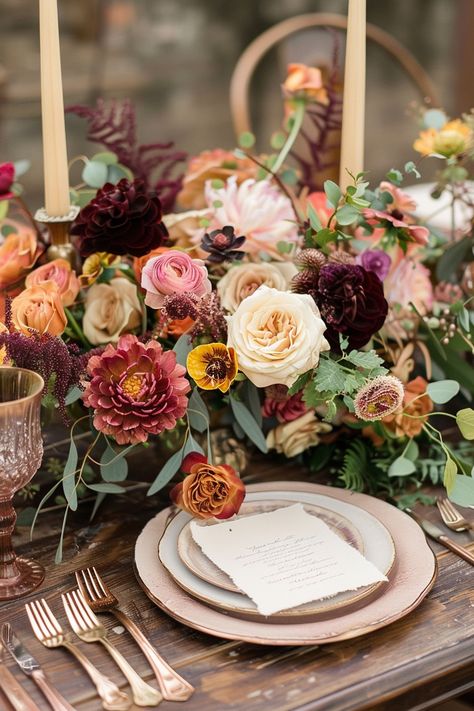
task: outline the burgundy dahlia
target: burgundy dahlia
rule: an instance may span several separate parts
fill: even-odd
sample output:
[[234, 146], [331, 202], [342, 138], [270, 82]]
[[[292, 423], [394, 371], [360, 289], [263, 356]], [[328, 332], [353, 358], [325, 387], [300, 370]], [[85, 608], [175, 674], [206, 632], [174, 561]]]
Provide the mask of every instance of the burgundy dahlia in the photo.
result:
[[174, 351], [164, 351], [159, 343], [153, 340], [143, 343], [130, 333], [121, 337], [115, 347], [110, 343], [100, 355], [94, 355], [88, 360], [87, 371], [89, 379], [85, 384], [83, 403], [94, 410], [94, 427], [105, 434], [113, 436], [119, 445], [146, 442], [150, 435], [157, 435], [166, 429], [173, 429], [178, 419], [185, 414], [188, 402], [186, 395], [191, 387], [184, 376], [186, 369], [177, 363]]
[[320, 271], [316, 289], [312, 294], [321, 312], [321, 316], [328, 327], [325, 335], [334, 349], [339, 349], [339, 333], [347, 337], [351, 348], [357, 349], [365, 345], [370, 339], [384, 324], [388, 309], [388, 305], [384, 297], [382, 282], [374, 272], [368, 271], [359, 265], [330, 263], [324, 266]]
[[108, 183], [98, 190], [95, 198], [81, 210], [72, 231], [73, 234], [79, 236], [79, 250], [83, 258], [95, 252], [105, 252], [117, 255], [129, 254], [136, 257], [142, 256], [161, 245], [167, 236], [167, 229], [162, 221], [162, 209], [160, 200], [155, 194], [147, 192], [143, 181], [136, 179], [132, 181], [124, 178], [115, 185]]
[[230, 261], [241, 260], [246, 252], [239, 249], [244, 243], [247, 237], [243, 236], [236, 236], [233, 226], [226, 225], [221, 229], [217, 229], [209, 233], [205, 233], [200, 245], [203, 250], [209, 253], [208, 262], [217, 263], [222, 263], [226, 261]]

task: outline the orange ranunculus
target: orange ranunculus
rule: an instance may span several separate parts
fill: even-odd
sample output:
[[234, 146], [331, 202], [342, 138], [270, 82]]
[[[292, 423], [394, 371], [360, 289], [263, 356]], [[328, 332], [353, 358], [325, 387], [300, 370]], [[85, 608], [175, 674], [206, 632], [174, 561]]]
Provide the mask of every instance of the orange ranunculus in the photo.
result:
[[166, 327], [166, 333], [176, 338], [180, 336], [189, 331], [195, 322], [190, 316], [183, 319], [176, 319], [169, 322]]
[[39, 267], [28, 274], [25, 281], [25, 287], [31, 287], [37, 285], [41, 285], [48, 281], [52, 281], [57, 285], [63, 305], [67, 307], [73, 304], [80, 290], [80, 284], [75, 272], [68, 261], [62, 258], [58, 258]]
[[326, 88], [324, 87], [322, 74], [320, 68], [310, 67], [301, 63], [293, 63], [288, 65], [288, 74], [282, 86], [283, 91], [285, 96], [290, 99], [302, 98], [310, 101], [324, 104], [328, 104], [328, 97]]
[[307, 202], [311, 204], [320, 220], [323, 228], [327, 227], [329, 219], [334, 212], [335, 211], [328, 206], [327, 198], [326, 194], [322, 191], [311, 192], [307, 197]]
[[187, 356], [187, 371], [201, 389], [212, 390], [218, 389], [222, 392], [228, 391], [238, 372], [238, 365], [237, 356], [233, 348], [229, 348], [225, 345], [221, 343], [210, 343], [195, 347]]
[[235, 175], [239, 184], [249, 178], [255, 178], [258, 171], [258, 166], [248, 158], [237, 158], [233, 152], [219, 149], [207, 150], [194, 157], [189, 161], [181, 190], [177, 197], [178, 202], [184, 209], [197, 210], [206, 208], [207, 204], [204, 193], [205, 183], [209, 180], [221, 180], [225, 182], [229, 177]]
[[3, 243], [0, 247], [0, 291], [6, 291], [22, 279], [25, 275], [34, 265], [41, 252], [41, 248], [38, 245], [36, 234], [32, 229], [21, 227], [18, 232], [9, 234]]
[[233, 467], [224, 464], [216, 466], [209, 464], [205, 456], [194, 452], [184, 458], [181, 468], [182, 472], [187, 475], [184, 480], [173, 488], [170, 493], [172, 501], [181, 508], [197, 518], [206, 519], [214, 517], [220, 519], [226, 519], [238, 513], [245, 496], [245, 486], [237, 474]]
[[426, 393], [427, 382], [422, 376], [418, 376], [404, 385], [404, 398], [402, 406], [399, 410], [383, 419], [383, 423], [399, 437], [405, 436], [412, 438], [420, 434], [429, 414], [434, 409], [432, 400]]
[[12, 300], [12, 320], [16, 329], [27, 335], [31, 335], [34, 330], [40, 334], [48, 333], [53, 336], [60, 336], [66, 328], [67, 321], [59, 290], [55, 282], [49, 281], [27, 288]]
[[140, 257], [135, 257], [133, 261], [133, 270], [138, 284], [141, 285], [141, 278], [142, 270], [148, 260], [159, 255], [163, 254], [168, 251], [169, 247], [159, 247], [152, 250], [146, 254]]

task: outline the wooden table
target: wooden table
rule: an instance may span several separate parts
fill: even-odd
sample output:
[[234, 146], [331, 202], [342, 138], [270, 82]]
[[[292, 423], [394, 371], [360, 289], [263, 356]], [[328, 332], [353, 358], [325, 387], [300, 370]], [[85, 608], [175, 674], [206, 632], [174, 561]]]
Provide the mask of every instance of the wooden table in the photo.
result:
[[[439, 564], [439, 578], [427, 599], [410, 615], [386, 628], [356, 639], [318, 647], [263, 647], [209, 637], [187, 628], [171, 619], [153, 605], [137, 585], [132, 568], [133, 548], [139, 532], [160, 506], [156, 498], [146, 499], [143, 492], [132, 492], [125, 502], [110, 496], [92, 525], [87, 522], [88, 510], [75, 514], [65, 538], [65, 561], [57, 567], [53, 563], [61, 516], [53, 512], [42, 516], [33, 544], [27, 543], [27, 533], [24, 529], [17, 538], [18, 551], [36, 557], [48, 568], [45, 583], [38, 593], [45, 597], [60, 619], [67, 624], [58, 595], [74, 586], [73, 570], [95, 564], [134, 618], [169, 662], [196, 687], [195, 695], [182, 707], [189, 711], [218, 711], [225, 709], [284, 711], [295, 709], [302, 711], [343, 711], [369, 709], [422, 710], [439, 701], [465, 693], [474, 686], [474, 568], [454, 555], [435, 546]], [[32, 635], [23, 606], [25, 600], [0, 604], [0, 621], [10, 621], [66, 698], [80, 711], [97, 711], [102, 707], [88, 678], [64, 650], [46, 650]], [[143, 656], [131, 638], [116, 627], [111, 617], [103, 615], [117, 646], [145, 679], [152, 680], [152, 675]], [[265, 459], [250, 468], [259, 480], [308, 477], [301, 467]], [[100, 645], [80, 644], [93, 662], [125, 688], [126, 684]], [[9, 659], [9, 667], [42, 709], [48, 708], [34, 686]], [[458, 542], [474, 545], [471, 535], [452, 533]], [[164, 711], [180, 708], [178, 704], [163, 702], [160, 708]], [[423, 510], [435, 520], [439, 518], [435, 510]], [[0, 708], [10, 709], [6, 701], [0, 698]], [[474, 511], [467, 511], [474, 520]]]

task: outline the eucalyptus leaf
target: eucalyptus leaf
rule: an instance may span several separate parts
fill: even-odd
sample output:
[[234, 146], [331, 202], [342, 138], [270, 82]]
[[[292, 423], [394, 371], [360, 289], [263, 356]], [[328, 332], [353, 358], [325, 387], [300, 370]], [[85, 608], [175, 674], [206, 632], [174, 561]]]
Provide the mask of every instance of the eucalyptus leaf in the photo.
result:
[[109, 482], [102, 482], [95, 484], [87, 484], [88, 488], [94, 491], [102, 493], [111, 493], [122, 494], [126, 492], [125, 488], [113, 483]]
[[339, 225], [349, 225], [356, 221], [359, 216], [359, 211], [355, 207], [346, 204], [336, 211], [336, 220]]
[[178, 339], [176, 343], [173, 348], [174, 353], [175, 351], [177, 363], [185, 367], [186, 367], [186, 363], [187, 357], [193, 348], [191, 340], [188, 333], [183, 333]]
[[128, 463], [125, 457], [126, 452], [131, 448], [117, 452], [112, 447], [107, 439], [107, 445], [100, 459], [100, 471], [102, 479], [106, 482], [114, 482], [123, 481], [127, 478], [128, 470]]
[[455, 479], [458, 469], [457, 464], [448, 456], [446, 460], [443, 477], [443, 483], [449, 495], [452, 490], [454, 485]]
[[84, 391], [80, 388], [76, 386], [75, 386], [71, 388], [66, 396], [65, 400], [65, 404], [70, 405], [80, 399]]
[[166, 462], [151, 485], [147, 493], [147, 496], [151, 496], [166, 486], [173, 477], [179, 470], [184, 457], [184, 447], [183, 447], [172, 455]]
[[108, 167], [104, 163], [97, 161], [88, 161], [85, 166], [82, 172], [82, 180], [88, 185], [94, 188], [101, 188], [106, 183], [108, 174]]
[[14, 162], [15, 174], [15, 179], [17, 179], [24, 174], [30, 169], [31, 165], [31, 161], [27, 159], [22, 159]]
[[73, 439], [71, 437], [68, 457], [63, 472], [62, 485], [65, 498], [71, 510], [75, 511], [78, 505], [75, 473], [77, 469], [78, 459], [78, 453], [76, 445]]
[[94, 162], [101, 162], [107, 165], [112, 165], [118, 163], [118, 156], [114, 153], [110, 151], [103, 151], [97, 153], [92, 156], [91, 161]]
[[260, 400], [259, 391], [255, 385], [250, 380], [246, 380], [242, 386], [242, 394], [246, 405], [260, 428], [262, 425], [262, 409]]
[[404, 454], [404, 458], [408, 459], [413, 462], [416, 462], [419, 456], [419, 449], [418, 445], [414, 439], [411, 439], [405, 450]]
[[457, 395], [460, 389], [459, 383], [455, 380], [441, 380], [441, 381], [429, 383], [426, 389], [427, 393], [434, 402], [439, 404], [443, 404], [447, 402]]
[[445, 250], [439, 260], [436, 267], [436, 276], [438, 281], [449, 281], [453, 278], [457, 282], [457, 271], [460, 265], [463, 261], [471, 247], [471, 238], [470, 235], [456, 242]]
[[464, 408], [456, 413], [456, 421], [459, 428], [463, 436], [468, 440], [474, 440], [474, 410], [471, 408]]
[[250, 440], [264, 453], [268, 452], [268, 447], [265, 438], [261, 429], [253, 416], [244, 404], [236, 399], [231, 395], [230, 398], [230, 403], [233, 414], [237, 422]]
[[440, 109], [435, 108], [425, 111], [422, 118], [424, 126], [427, 128], [432, 128], [436, 130], [440, 130], [448, 121], [447, 115]]
[[409, 459], [405, 457], [400, 456], [392, 462], [388, 470], [388, 477], [404, 476], [408, 476], [416, 471], [416, 467], [414, 463]]
[[473, 476], [469, 476], [456, 474], [453, 483], [451, 491], [448, 494], [449, 498], [452, 502], [461, 506], [474, 506], [474, 480]]
[[115, 184], [124, 178], [131, 180], [133, 179], [133, 174], [130, 169], [125, 166], [121, 164], [114, 164], [108, 166], [107, 173], [107, 180], [105, 181]]
[[207, 407], [202, 397], [197, 388], [195, 388], [192, 393], [189, 399], [189, 403], [187, 413], [189, 423], [191, 427], [199, 433], [203, 433], [209, 426], [209, 415]]
[[342, 196], [342, 192], [338, 185], [334, 182], [330, 180], [326, 180], [324, 183], [323, 188], [330, 206], [336, 209], [337, 206]]

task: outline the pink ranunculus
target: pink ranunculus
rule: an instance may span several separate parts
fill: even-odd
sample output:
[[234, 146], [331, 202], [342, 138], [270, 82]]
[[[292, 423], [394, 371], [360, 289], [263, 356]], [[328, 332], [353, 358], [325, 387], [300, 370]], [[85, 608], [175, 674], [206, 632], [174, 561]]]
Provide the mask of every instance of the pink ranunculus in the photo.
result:
[[165, 253], [149, 260], [143, 268], [142, 273], [141, 285], [146, 291], [145, 303], [152, 308], [162, 308], [165, 297], [172, 294], [190, 293], [200, 297], [210, 293], [212, 288], [208, 275], [207, 269], [202, 260], [198, 259], [192, 259], [187, 253], [176, 250], [170, 250]]
[[0, 163], [0, 200], [5, 200], [14, 197], [14, 193], [10, 189], [14, 181], [15, 177], [15, 168], [13, 163], [9, 162], [5, 163]]
[[67, 307], [73, 304], [80, 290], [80, 284], [75, 272], [68, 261], [62, 258], [58, 258], [39, 267], [28, 274], [25, 281], [25, 287], [31, 287], [37, 285], [41, 285], [47, 281], [52, 281], [57, 285], [63, 305]]
[[176, 362], [176, 354], [172, 351], [165, 351], [155, 339], [142, 344], [135, 335], [127, 334], [121, 336], [116, 346], [110, 343], [100, 355], [93, 355], [88, 359], [87, 370], [88, 380], [84, 383], [85, 391], [82, 397], [85, 405], [94, 411], [93, 424], [97, 430], [115, 438], [116, 442], [121, 445], [148, 441], [149, 435], [157, 435], [166, 430], [174, 429], [179, 418], [183, 417], [187, 409], [190, 386], [185, 376], [186, 369]]

